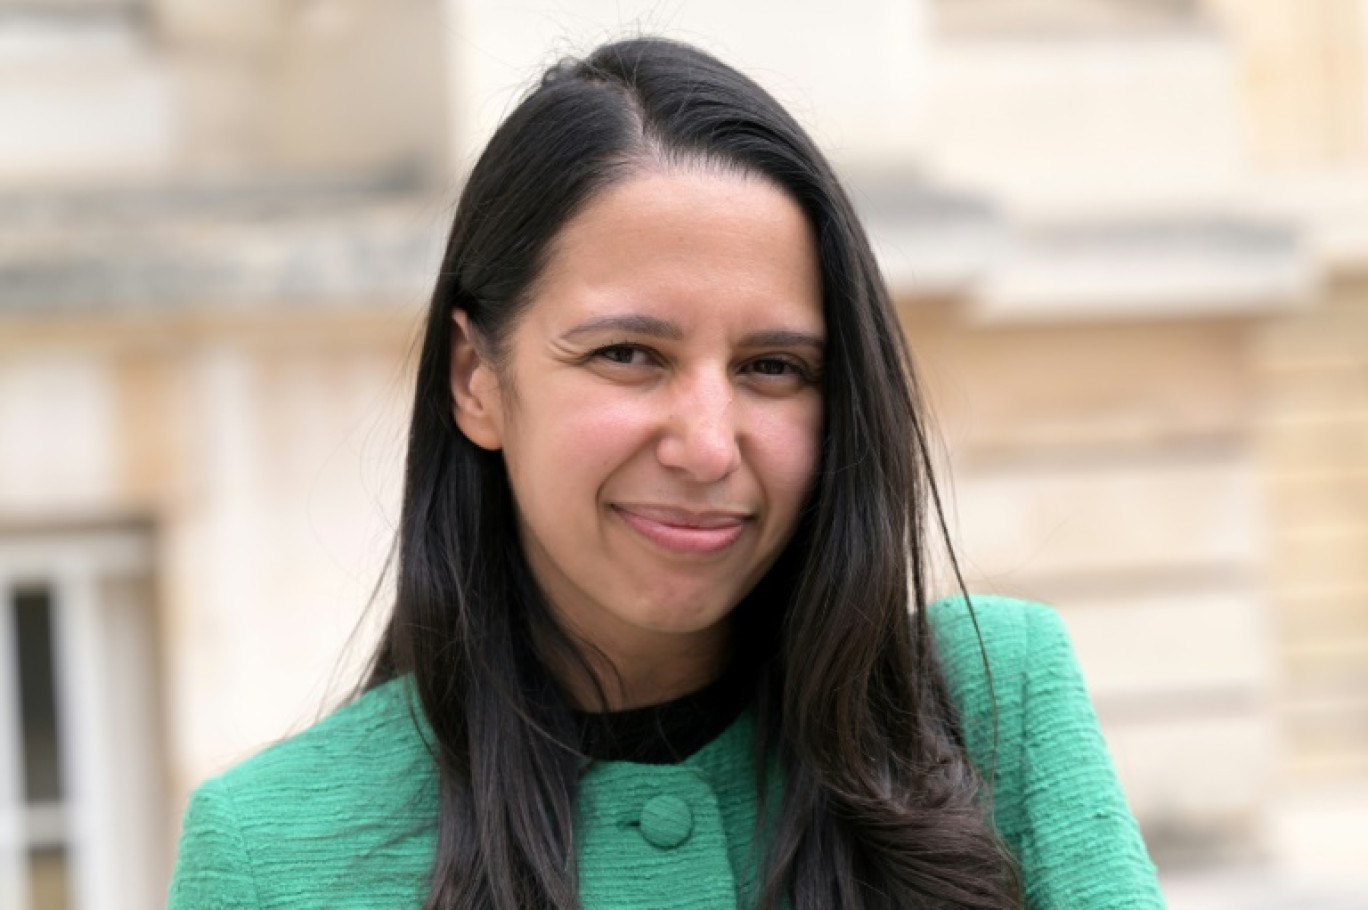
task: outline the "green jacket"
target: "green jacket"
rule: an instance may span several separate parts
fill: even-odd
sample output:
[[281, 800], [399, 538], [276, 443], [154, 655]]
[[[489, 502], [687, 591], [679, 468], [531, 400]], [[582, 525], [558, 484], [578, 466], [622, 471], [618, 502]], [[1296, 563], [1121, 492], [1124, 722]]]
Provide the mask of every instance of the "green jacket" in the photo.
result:
[[[436, 775], [411, 714], [410, 686], [398, 680], [378, 687], [312, 727], [197, 788], [186, 813], [169, 901], [170, 910], [418, 908], [426, 895], [435, 842]], [[1030, 909], [1163, 908], [1155, 873], [1118, 785], [1064, 629], [1053, 611], [1035, 604], [993, 597], [973, 599], [992, 672], [999, 724], [994, 813], [998, 828], [1020, 863]], [[604, 762], [590, 768], [579, 789], [578, 858], [583, 905], [587, 908], [711, 908], [753, 905], [755, 870], [751, 844], [757, 804], [752, 767], [753, 717], [747, 712], [724, 733], [678, 766]], [[973, 625], [962, 601], [942, 601], [928, 613], [964, 724], [971, 758], [985, 773], [992, 764], [992, 704]]]

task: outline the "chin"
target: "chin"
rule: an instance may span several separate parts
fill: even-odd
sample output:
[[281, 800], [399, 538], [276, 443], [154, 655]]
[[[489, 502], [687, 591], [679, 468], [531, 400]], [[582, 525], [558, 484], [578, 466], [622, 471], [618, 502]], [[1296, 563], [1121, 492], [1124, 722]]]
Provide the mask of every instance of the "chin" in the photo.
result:
[[685, 635], [701, 633], [716, 626], [728, 616], [730, 609], [721, 606], [699, 609], [696, 601], [667, 607], [655, 606], [635, 613], [636, 619], [635, 624], [642, 628], [661, 634]]

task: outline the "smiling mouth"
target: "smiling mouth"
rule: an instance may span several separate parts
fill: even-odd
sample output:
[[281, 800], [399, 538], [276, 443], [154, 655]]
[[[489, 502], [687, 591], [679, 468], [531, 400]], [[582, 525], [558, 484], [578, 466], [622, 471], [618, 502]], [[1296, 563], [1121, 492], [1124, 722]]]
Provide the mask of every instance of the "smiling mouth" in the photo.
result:
[[627, 526], [652, 543], [673, 553], [706, 555], [721, 552], [736, 542], [744, 530], [749, 517], [741, 513], [719, 512], [694, 513], [666, 507], [613, 505], [612, 509]]

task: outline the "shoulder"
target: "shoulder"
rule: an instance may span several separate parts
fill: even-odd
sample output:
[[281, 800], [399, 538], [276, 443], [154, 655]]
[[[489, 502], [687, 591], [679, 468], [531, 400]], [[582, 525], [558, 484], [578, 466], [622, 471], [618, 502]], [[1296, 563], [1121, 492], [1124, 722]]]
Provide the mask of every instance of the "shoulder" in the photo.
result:
[[1000, 698], [1011, 694], [997, 684], [1015, 679], [1028, 669], [1027, 664], [1038, 665], [1042, 656], [1072, 662], [1072, 649], [1067, 632], [1057, 613], [1048, 606], [1035, 602], [994, 595], [973, 595], [969, 600], [957, 596], [936, 601], [927, 607], [927, 618], [946, 674], [953, 687], [964, 695], [988, 695], [989, 676], [994, 677], [994, 696]]
[[940, 601], [928, 607], [927, 617], [960, 718], [970, 758], [986, 779], [991, 779], [995, 822], [1020, 864], [1030, 907], [1163, 907], [1154, 869], [1119, 785], [1065, 627], [1055, 611], [1043, 605], [1011, 598], [974, 596]]
[[942, 646], [966, 637], [975, 638], [974, 627], [976, 623], [986, 642], [990, 639], [999, 644], [1017, 642], [1029, 627], [1058, 625], [1059, 621], [1056, 612], [1050, 607], [1040, 603], [1006, 596], [974, 594], [968, 599], [959, 595], [943, 598], [932, 603], [927, 608], [929, 622]]
[[235, 792], [247, 807], [260, 800], [268, 805], [267, 798], [310, 793], [322, 788], [335, 789], [374, 780], [377, 775], [392, 776], [424, 753], [419, 707], [406, 680], [393, 680], [368, 691], [300, 733], [276, 743], [214, 779], [215, 786]]
[[[199, 902], [212, 894], [214, 907], [313, 907], [335, 884], [365, 876], [365, 866], [381, 855], [391, 863], [385, 875], [395, 897], [409, 897], [415, 884], [405, 873], [408, 866], [425, 872], [436, 801], [436, 771], [405, 681], [394, 681], [375, 688], [308, 729], [273, 746], [196, 788], [186, 811], [170, 896], [172, 908], [201, 906]], [[292, 893], [298, 900], [276, 898]]]
[[1043, 604], [1001, 596], [973, 595], [968, 599], [951, 596], [927, 606], [927, 618], [942, 668], [961, 718], [972, 759], [982, 768], [993, 762], [994, 754], [1013, 747], [1023, 728], [1032, 693], [1052, 679], [1068, 679], [1080, 689], [1074, 706], [1092, 711], [1084, 691], [1069, 635], [1055, 610]]

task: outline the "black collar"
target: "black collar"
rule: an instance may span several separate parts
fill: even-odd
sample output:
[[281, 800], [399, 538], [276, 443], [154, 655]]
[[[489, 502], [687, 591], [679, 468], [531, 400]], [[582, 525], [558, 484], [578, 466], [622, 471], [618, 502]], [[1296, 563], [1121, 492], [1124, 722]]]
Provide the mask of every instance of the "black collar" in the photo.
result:
[[716, 738], [735, 721], [751, 697], [754, 687], [754, 678], [733, 664], [723, 676], [701, 689], [666, 703], [621, 711], [596, 713], [573, 710], [571, 714], [579, 733], [581, 751], [592, 761], [623, 761], [650, 764], [673, 764], [681, 762]]

